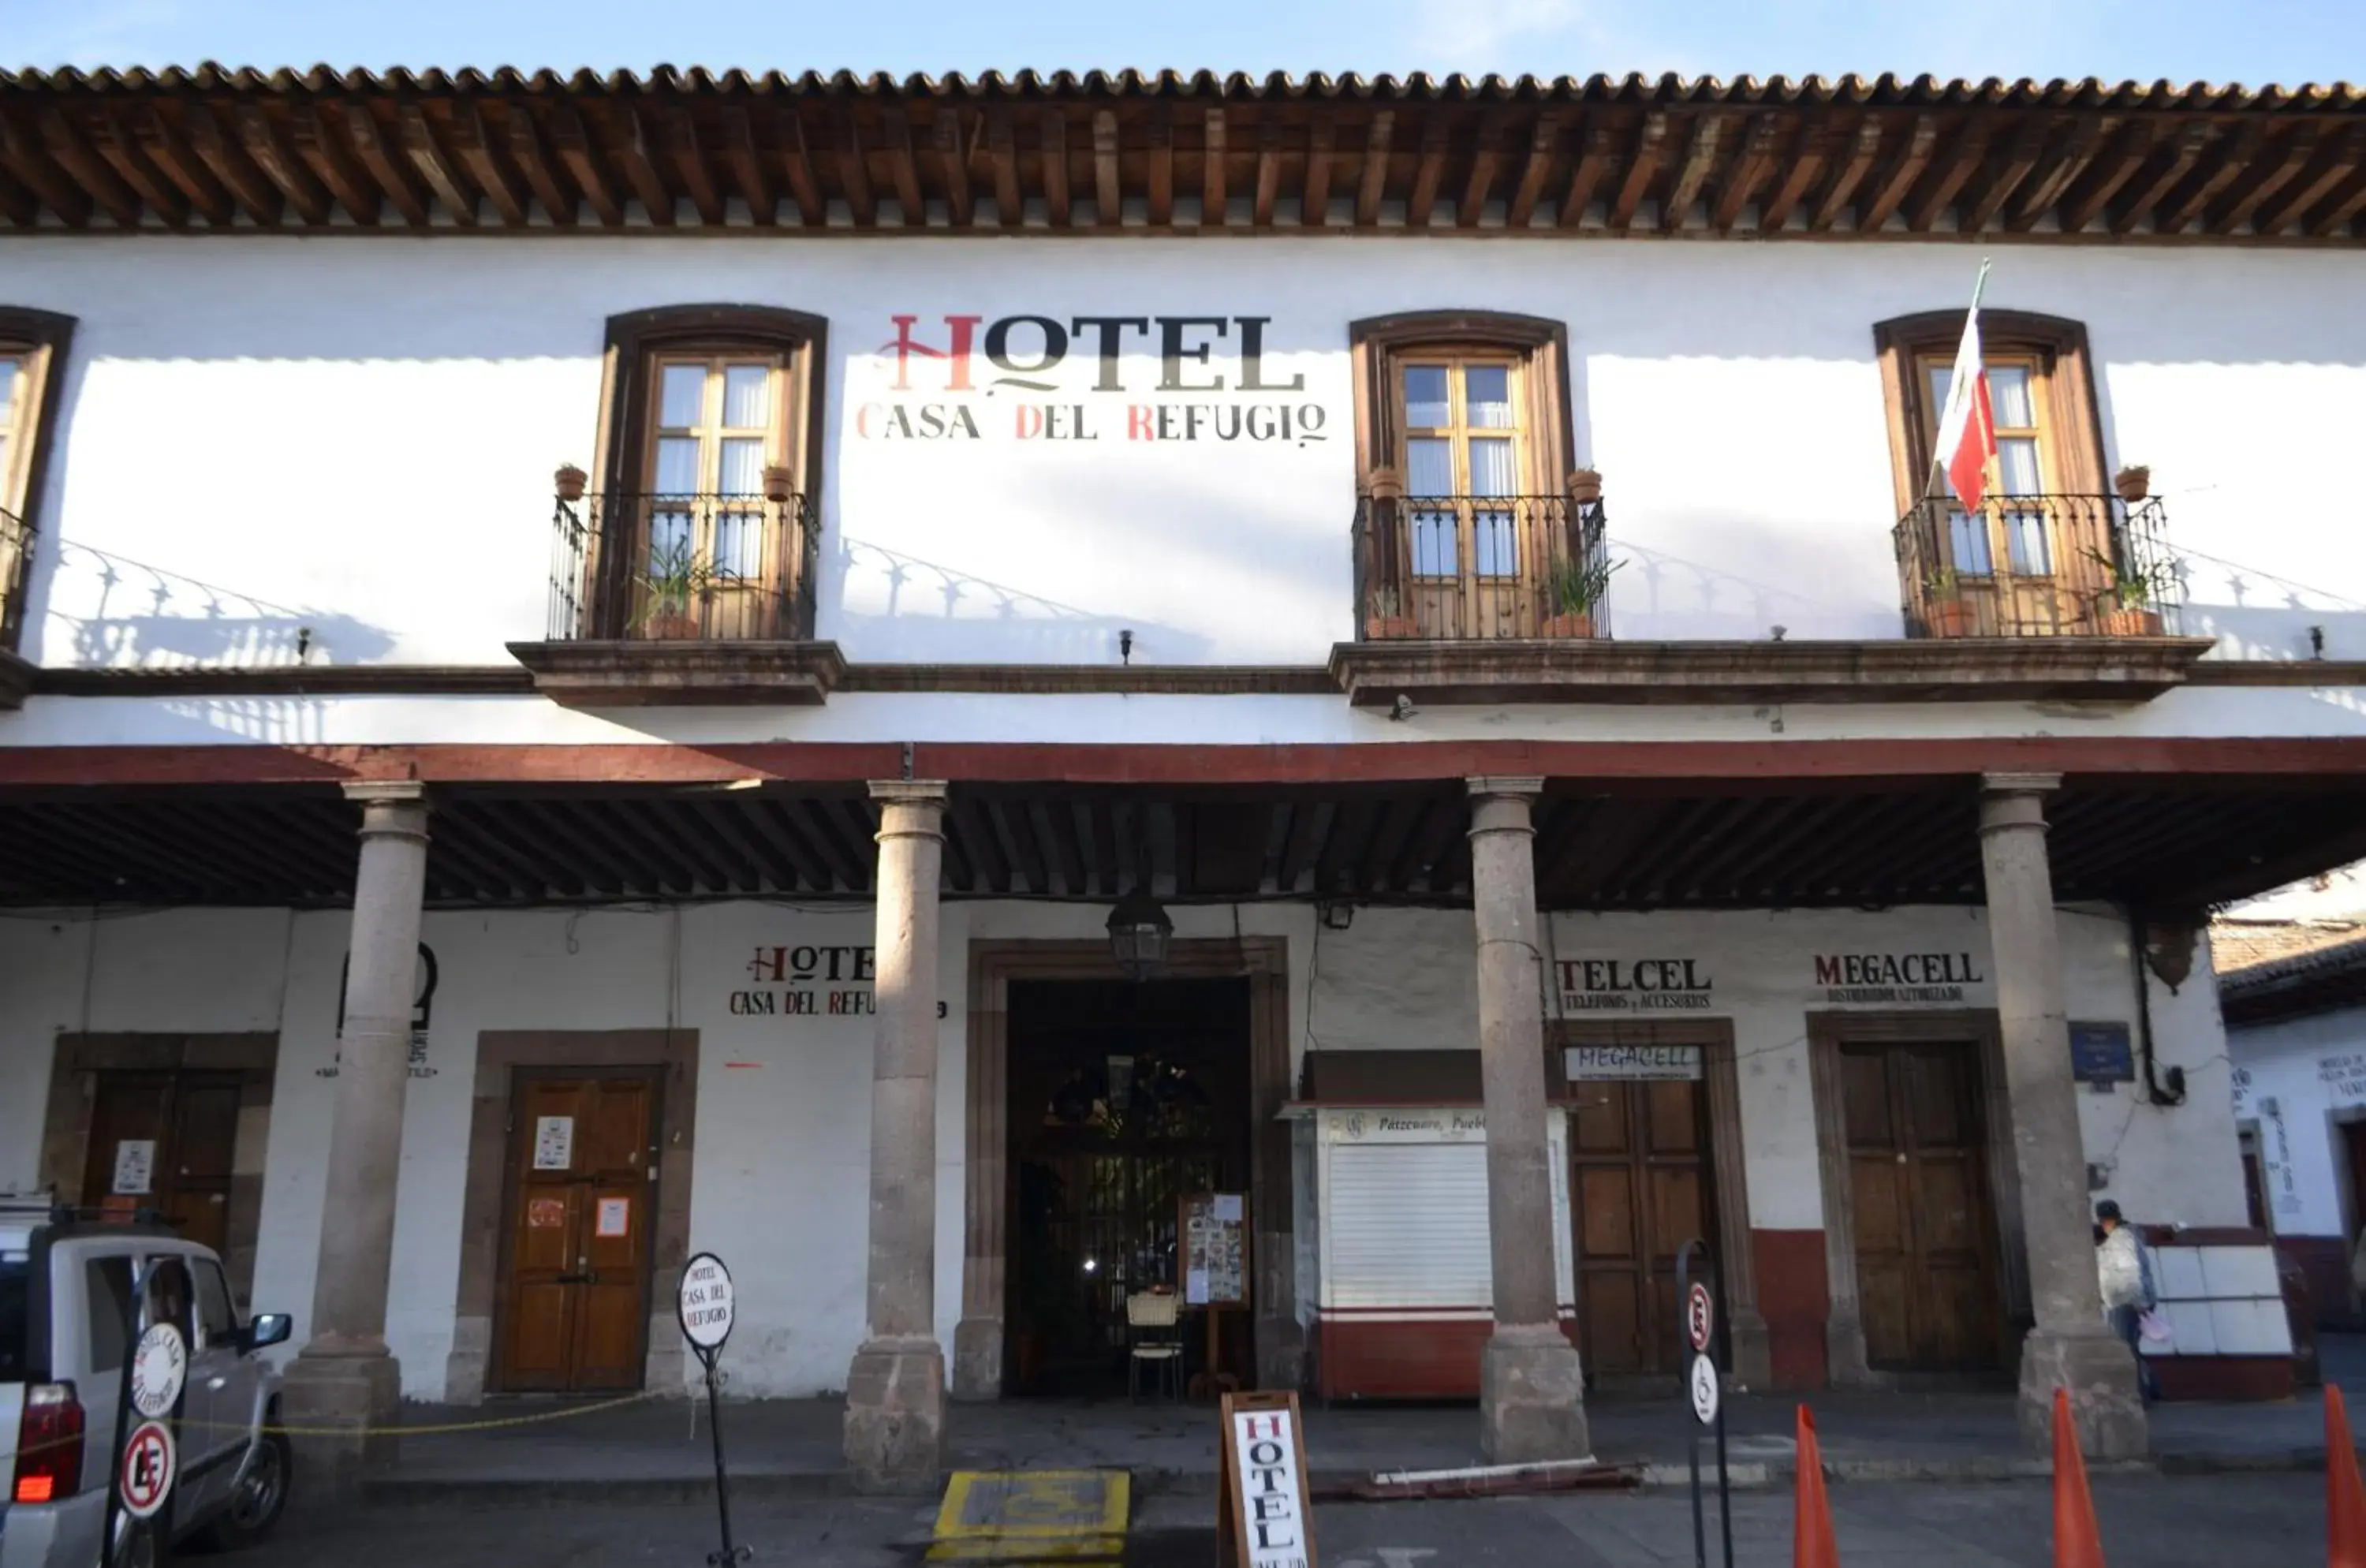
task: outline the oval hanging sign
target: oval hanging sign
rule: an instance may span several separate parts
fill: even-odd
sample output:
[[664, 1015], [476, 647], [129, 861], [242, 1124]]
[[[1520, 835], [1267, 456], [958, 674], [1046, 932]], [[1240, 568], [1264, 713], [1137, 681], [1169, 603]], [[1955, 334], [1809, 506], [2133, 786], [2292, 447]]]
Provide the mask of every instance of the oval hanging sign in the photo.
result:
[[152, 1420], [165, 1416], [178, 1402], [186, 1378], [187, 1357], [186, 1344], [175, 1325], [162, 1322], [148, 1328], [141, 1337], [132, 1360], [130, 1399], [139, 1416]]
[[702, 1253], [690, 1259], [684, 1269], [678, 1292], [678, 1318], [686, 1338], [698, 1349], [710, 1352], [720, 1348], [731, 1332], [736, 1306], [732, 1280], [722, 1260], [711, 1254]]

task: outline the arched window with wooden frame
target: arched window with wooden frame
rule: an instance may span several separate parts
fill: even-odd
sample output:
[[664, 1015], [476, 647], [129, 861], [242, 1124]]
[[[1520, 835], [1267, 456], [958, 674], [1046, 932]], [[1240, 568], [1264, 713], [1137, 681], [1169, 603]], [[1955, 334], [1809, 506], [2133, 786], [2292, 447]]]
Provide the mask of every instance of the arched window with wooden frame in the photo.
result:
[[1365, 638], [1588, 637], [1607, 630], [1601, 592], [1607, 579], [1597, 480], [1574, 468], [1565, 331], [1560, 322], [1497, 312], [1418, 312], [1356, 321], [1349, 330], [1356, 389], [1359, 493], [1356, 542], [1359, 633]]
[[826, 325], [820, 317], [767, 306], [685, 306], [632, 312], [609, 319], [598, 475], [579, 511], [561, 499], [562, 551], [573, 525], [584, 585], [572, 632], [560, 628], [567, 611], [554, 615], [554, 635], [617, 638], [796, 640], [811, 637], [818, 543]]
[[14, 653], [19, 643], [48, 466], [51, 459], [75, 319], [42, 310], [0, 306], [0, 653]]
[[1998, 455], [1980, 508], [1964, 509], [1936, 466], [1934, 446], [1966, 318], [1961, 310], [1927, 312], [1880, 322], [1874, 330], [1884, 388], [1899, 522], [1894, 531], [1909, 633], [1934, 637], [2067, 635], [2159, 630], [2159, 607], [2171, 591], [2158, 570], [2158, 504], [2117, 496], [2109, 484], [2086, 332], [2076, 321], [2018, 310], [1987, 310], [1980, 316], [1984, 368], [1989, 381]]

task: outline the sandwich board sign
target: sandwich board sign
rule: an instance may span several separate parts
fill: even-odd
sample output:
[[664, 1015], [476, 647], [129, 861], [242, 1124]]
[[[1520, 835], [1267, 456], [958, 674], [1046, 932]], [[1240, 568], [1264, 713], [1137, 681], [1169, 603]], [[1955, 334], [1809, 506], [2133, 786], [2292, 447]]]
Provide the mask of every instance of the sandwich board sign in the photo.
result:
[[1218, 1529], [1219, 1561], [1229, 1568], [1316, 1568], [1301, 1413], [1295, 1393], [1224, 1393], [1220, 1404], [1222, 1429]]

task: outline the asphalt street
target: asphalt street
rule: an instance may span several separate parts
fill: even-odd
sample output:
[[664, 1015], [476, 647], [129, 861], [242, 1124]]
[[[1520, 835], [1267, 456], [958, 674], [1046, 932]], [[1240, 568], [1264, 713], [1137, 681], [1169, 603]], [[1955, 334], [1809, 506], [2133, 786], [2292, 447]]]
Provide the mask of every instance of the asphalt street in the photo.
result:
[[[382, 1506], [334, 1517], [296, 1517], [266, 1545], [223, 1562], [228, 1568], [581, 1568], [653, 1564], [698, 1568], [718, 1543], [711, 1506], [478, 1507]], [[1319, 1568], [1660, 1568], [1694, 1562], [1690, 1505], [1682, 1492], [1630, 1495], [1591, 1495], [1444, 1503], [1327, 1505], [1315, 1513]], [[2295, 1568], [2324, 1562], [2323, 1478], [2303, 1474], [2099, 1477], [2094, 1487], [2109, 1561], [2139, 1568]], [[2045, 1568], [2050, 1562], [2050, 1489], [2044, 1482], [1959, 1485], [1886, 1483], [1831, 1489], [1842, 1562], [1850, 1568]], [[794, 1568], [916, 1568], [925, 1556], [934, 1509], [910, 1501], [754, 1501], [734, 1510], [738, 1536], [756, 1548], [755, 1563]], [[1212, 1556], [1212, 1499], [1164, 1495], [1137, 1501], [1126, 1568], [1206, 1568]], [[1774, 1490], [1738, 1495], [1735, 1508], [1736, 1562], [1748, 1568], [1788, 1568], [1792, 1499]], [[1710, 1562], [1718, 1561], [1714, 1516], [1710, 1517]]]

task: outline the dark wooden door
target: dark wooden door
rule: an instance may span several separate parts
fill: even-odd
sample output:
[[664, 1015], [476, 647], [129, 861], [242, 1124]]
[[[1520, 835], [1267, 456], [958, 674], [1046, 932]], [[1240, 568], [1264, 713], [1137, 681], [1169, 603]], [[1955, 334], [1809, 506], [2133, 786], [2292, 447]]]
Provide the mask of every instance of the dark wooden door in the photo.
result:
[[656, 1070], [605, 1073], [521, 1073], [513, 1085], [506, 1260], [497, 1330], [500, 1357], [495, 1387], [513, 1392], [608, 1392], [638, 1389], [643, 1381], [657, 1171], [659, 1076]]
[[1596, 1377], [1673, 1376], [1681, 1371], [1684, 1348], [1677, 1321], [1675, 1263], [1677, 1249], [1696, 1235], [1715, 1244], [1705, 1100], [1697, 1082], [1587, 1082], [1572, 1085], [1571, 1162], [1581, 1352], [1586, 1371]]
[[1844, 1045], [1841, 1056], [1860, 1303], [1869, 1365], [1881, 1371], [1968, 1371], [1993, 1370], [2000, 1364], [2001, 1305], [1994, 1275], [1995, 1245], [1986, 1168], [1977, 1048], [1966, 1042]]
[[228, 1214], [236, 1143], [240, 1087], [237, 1074], [193, 1072], [152, 1073], [97, 1073], [84, 1190], [84, 1203], [112, 1211], [155, 1209], [174, 1224], [182, 1236], [223, 1253], [228, 1242]]

